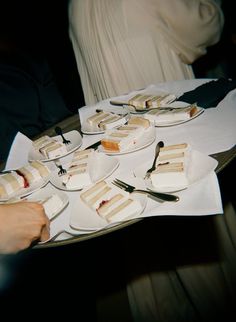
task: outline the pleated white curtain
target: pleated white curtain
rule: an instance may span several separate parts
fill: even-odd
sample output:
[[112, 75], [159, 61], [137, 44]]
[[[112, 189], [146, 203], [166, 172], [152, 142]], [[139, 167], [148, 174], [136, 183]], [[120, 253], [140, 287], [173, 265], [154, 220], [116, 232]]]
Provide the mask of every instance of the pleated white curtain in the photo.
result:
[[220, 8], [214, 0], [181, 0], [177, 1], [167, 0], [71, 0], [69, 7], [69, 32], [75, 55], [84, 93], [86, 105], [88, 105], [109, 97], [125, 94], [131, 91], [143, 88], [151, 84], [160, 82], [193, 78], [193, 72], [190, 64], [206, 52], [206, 47], [216, 43], [219, 39], [224, 20]]

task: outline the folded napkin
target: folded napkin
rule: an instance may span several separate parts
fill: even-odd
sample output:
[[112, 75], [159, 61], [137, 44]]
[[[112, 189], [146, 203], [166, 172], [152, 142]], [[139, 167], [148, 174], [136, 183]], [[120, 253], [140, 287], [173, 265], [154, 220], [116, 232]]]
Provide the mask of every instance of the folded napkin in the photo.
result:
[[161, 204], [155, 203], [154, 201], [150, 200], [147, 207], [141, 217], [172, 215], [177, 216], [199, 216], [219, 214], [223, 214], [222, 204], [220, 191], [217, 176], [213, 170], [208, 176], [184, 190], [174, 193], [179, 196], [180, 200], [176, 203], [172, 202], [165, 202]]
[[32, 141], [26, 136], [20, 132], [18, 132], [15, 137], [10, 150], [7, 160], [5, 170], [14, 169], [21, 167], [28, 163], [28, 154], [32, 146]]
[[204, 84], [199, 86], [193, 90], [186, 92], [178, 98], [178, 101], [183, 101], [191, 104], [196, 102], [200, 107], [206, 108], [213, 107], [217, 106], [220, 101], [232, 90], [236, 88], [236, 80], [232, 80], [221, 78], [219, 79], [210, 81]]

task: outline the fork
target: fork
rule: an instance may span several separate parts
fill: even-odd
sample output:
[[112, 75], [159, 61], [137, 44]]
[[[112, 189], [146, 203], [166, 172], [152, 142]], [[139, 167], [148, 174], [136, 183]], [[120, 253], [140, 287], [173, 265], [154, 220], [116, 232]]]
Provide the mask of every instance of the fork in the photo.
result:
[[122, 181], [116, 178], [112, 183], [118, 187], [130, 193], [135, 192], [143, 193], [151, 196], [162, 200], [165, 201], [172, 201], [176, 202], [179, 201], [179, 197], [175, 195], [163, 193], [156, 192], [148, 189], [148, 190], [137, 189], [133, 186]]
[[59, 169], [58, 174], [60, 176], [61, 176], [66, 173], [67, 173], [67, 170], [64, 168], [63, 167], [60, 162], [59, 160], [55, 160], [54, 162], [58, 169]]
[[141, 108], [139, 108], [132, 104], [126, 102], [116, 101], [112, 101], [111, 99], [110, 103], [111, 105], [120, 106], [131, 106], [135, 111], [136, 112], [140, 114], [144, 114], [152, 110], [166, 110], [171, 111], [175, 108], [166, 106], [158, 107]]
[[71, 141], [66, 139], [64, 136], [61, 128], [57, 126], [58, 127], [54, 127], [56, 128], [54, 129], [56, 133], [57, 134], [61, 136], [64, 144], [66, 145], [71, 144]]
[[[121, 114], [123, 113], [118, 113], [111, 111], [109, 111], [109, 113], [120, 116], [125, 117], [129, 114], [127, 113], [123, 114], [125, 113]], [[103, 110], [101, 109], [96, 109], [96, 113], [103, 112]]]
[[158, 157], [160, 152], [160, 147], [161, 149], [164, 145], [163, 141], [159, 141], [156, 146], [155, 151], [155, 155], [152, 166], [147, 170], [145, 175], [144, 179], [148, 179], [153, 171], [155, 170], [156, 166], [156, 161]]
[[197, 105], [197, 103], [189, 104], [188, 106], [182, 107], [177, 107], [165, 106], [157, 107], [143, 108], [139, 108], [132, 104], [126, 103], [128, 102], [114, 101], [110, 101], [111, 106], [112, 105], [121, 106], [131, 106], [135, 111], [136, 112], [140, 114], [144, 114], [152, 110], [157, 110], [170, 111], [179, 110], [196, 105]]

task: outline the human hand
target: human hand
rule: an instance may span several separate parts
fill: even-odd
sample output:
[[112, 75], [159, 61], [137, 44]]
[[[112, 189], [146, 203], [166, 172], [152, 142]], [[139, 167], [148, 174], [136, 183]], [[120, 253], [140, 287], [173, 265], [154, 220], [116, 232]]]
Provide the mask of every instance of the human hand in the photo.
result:
[[43, 205], [35, 202], [16, 202], [18, 203], [0, 205], [0, 253], [15, 253], [19, 251], [27, 248], [35, 241], [46, 241], [49, 237], [49, 220], [46, 215], [44, 211]]

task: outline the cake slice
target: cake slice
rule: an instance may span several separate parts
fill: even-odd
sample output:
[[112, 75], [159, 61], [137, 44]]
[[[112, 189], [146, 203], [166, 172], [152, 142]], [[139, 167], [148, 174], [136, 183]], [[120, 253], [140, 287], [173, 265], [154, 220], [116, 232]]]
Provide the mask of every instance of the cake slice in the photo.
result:
[[92, 166], [95, 155], [96, 152], [92, 149], [87, 149], [89, 150], [76, 151], [73, 156], [71, 163], [66, 173], [62, 176], [62, 180], [64, 187], [65, 185], [67, 189], [80, 189], [92, 183], [92, 180], [90, 174], [89, 167]]
[[91, 116], [87, 119], [87, 123], [95, 130], [107, 130], [122, 125], [127, 122], [126, 117], [128, 115], [119, 115], [112, 112], [108, 112], [100, 111], [95, 114]]
[[33, 145], [34, 149], [40, 153], [43, 157], [51, 159], [52, 158], [56, 158], [61, 156], [67, 153], [67, 151], [66, 147], [62, 142], [55, 140], [55, 139], [45, 135], [38, 139], [34, 141], [33, 140]]
[[176, 96], [172, 94], [155, 95], [151, 94], [138, 94], [128, 100], [128, 104], [134, 106], [139, 109], [143, 109], [156, 108], [163, 106], [170, 103], [176, 99]]
[[105, 120], [101, 122], [100, 121], [99, 128], [102, 130], [106, 130], [118, 127], [126, 123], [127, 121], [126, 116], [128, 115], [120, 115], [112, 114], [110, 117]]
[[52, 195], [48, 197], [41, 201], [41, 203], [43, 206], [46, 214], [49, 219], [52, 219], [55, 214], [61, 209], [63, 205], [63, 201], [62, 200], [58, 194], [52, 194]]
[[184, 143], [182, 144], [172, 145], [160, 148], [160, 152], [156, 162], [156, 169], [152, 172], [150, 177], [152, 184], [155, 188], [163, 189], [176, 189], [180, 187], [183, 188], [187, 187], [189, 183], [188, 180], [188, 169], [190, 157], [190, 148], [188, 144]]
[[87, 122], [92, 128], [96, 128], [99, 129], [99, 124], [103, 121], [105, 121], [109, 116], [110, 118], [110, 113], [108, 112], [107, 112], [102, 111], [98, 112], [87, 118]]
[[5, 199], [3, 198], [7, 198], [12, 195], [16, 192], [22, 188], [26, 187], [25, 186], [24, 178], [18, 174], [14, 171], [10, 172], [12, 173], [7, 173], [0, 176], [0, 198]]
[[149, 120], [151, 122], [155, 124], [164, 123], [172, 123], [176, 122], [189, 120], [197, 111], [197, 106], [195, 105], [191, 105], [191, 106], [180, 108], [170, 108], [166, 107], [166, 109], [162, 109], [152, 110], [147, 113], [146, 112], [145, 118]]
[[81, 193], [80, 197], [83, 202], [109, 223], [112, 222], [116, 222], [120, 221], [127, 220], [143, 210], [139, 201], [133, 199], [129, 193], [119, 189], [111, 185], [104, 181], [100, 181], [100, 182], [94, 185], [85, 191]]
[[150, 126], [150, 122], [146, 119], [142, 117], [134, 116], [133, 117], [132, 116], [128, 122], [128, 125], [136, 125], [141, 127], [145, 129], [148, 129]]
[[30, 187], [30, 185], [42, 179], [43, 178], [48, 176], [50, 172], [46, 165], [45, 165], [39, 161], [33, 161], [28, 164], [18, 169], [2, 175], [0, 177], [0, 197], [3, 198], [8, 198], [15, 193], [16, 193], [21, 189]]
[[153, 97], [153, 95], [145, 94], [138, 94], [136, 95], [130, 99], [129, 98], [128, 104], [131, 105], [135, 106], [137, 108], [144, 109], [148, 107], [147, 104], [147, 102], [151, 100]]
[[39, 161], [33, 161], [28, 164], [16, 170], [16, 172], [24, 178], [26, 187], [27, 186], [30, 186], [31, 184], [36, 182], [48, 176], [50, 172], [49, 168], [43, 163]]
[[101, 140], [101, 144], [105, 150], [113, 152], [120, 152], [124, 151], [128, 149], [136, 144], [138, 139], [143, 135], [145, 131], [149, 128], [150, 124], [149, 120], [145, 119], [141, 117], [131, 117], [127, 124], [119, 127], [119, 128], [108, 131], [105, 133], [105, 137]]
[[169, 104], [175, 100], [176, 98], [176, 96], [172, 94], [167, 94], [165, 95], [160, 95], [154, 96], [150, 99], [148, 100], [146, 104], [148, 108], [158, 108]]

